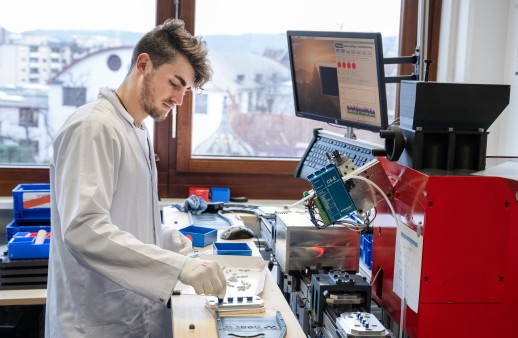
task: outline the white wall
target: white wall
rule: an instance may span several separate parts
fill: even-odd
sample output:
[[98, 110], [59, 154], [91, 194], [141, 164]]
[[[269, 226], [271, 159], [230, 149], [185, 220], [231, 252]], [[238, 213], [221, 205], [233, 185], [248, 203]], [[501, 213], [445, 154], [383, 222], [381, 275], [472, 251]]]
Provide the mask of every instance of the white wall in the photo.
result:
[[511, 99], [509, 105], [489, 129], [487, 155], [506, 156], [518, 156], [518, 32], [518, 0], [443, 0], [442, 20], [439, 52], [438, 75], [437, 82], [504, 84], [511, 84]]

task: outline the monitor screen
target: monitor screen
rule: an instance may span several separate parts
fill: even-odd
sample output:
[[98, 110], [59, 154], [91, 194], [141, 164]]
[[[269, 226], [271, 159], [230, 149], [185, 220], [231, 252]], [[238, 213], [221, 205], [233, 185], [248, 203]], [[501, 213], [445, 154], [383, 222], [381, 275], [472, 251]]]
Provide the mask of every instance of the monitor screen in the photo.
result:
[[338, 125], [377, 132], [388, 128], [388, 118], [385, 87], [382, 42], [381, 33], [345, 32], [287, 31], [289, 58], [293, 87], [296, 115], [302, 117], [326, 122]]

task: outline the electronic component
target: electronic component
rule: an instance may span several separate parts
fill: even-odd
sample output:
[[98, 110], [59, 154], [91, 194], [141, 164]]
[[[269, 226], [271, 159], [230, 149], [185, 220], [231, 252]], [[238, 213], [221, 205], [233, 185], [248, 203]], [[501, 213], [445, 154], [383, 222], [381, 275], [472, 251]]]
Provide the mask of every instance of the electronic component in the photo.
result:
[[328, 164], [328, 165], [308, 176], [308, 178], [319, 200], [322, 204], [325, 210], [327, 217], [323, 217], [324, 225], [329, 225], [355, 211], [356, 211], [356, 207], [342, 179], [342, 177], [335, 164]]
[[351, 274], [343, 270], [332, 270], [326, 274], [314, 274], [311, 278], [311, 299], [313, 318], [316, 324], [322, 324], [324, 307], [326, 307], [335, 313], [339, 314], [345, 311], [349, 312], [358, 311], [370, 311], [371, 301], [371, 286], [362, 275]]

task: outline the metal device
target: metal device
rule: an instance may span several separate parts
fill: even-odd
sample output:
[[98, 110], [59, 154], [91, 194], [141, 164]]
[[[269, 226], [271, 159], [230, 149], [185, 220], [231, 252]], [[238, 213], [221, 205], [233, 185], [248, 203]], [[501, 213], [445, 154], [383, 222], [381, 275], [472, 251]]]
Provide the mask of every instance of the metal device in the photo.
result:
[[377, 318], [372, 314], [368, 312], [344, 312], [336, 319], [337, 329], [344, 337], [386, 337], [389, 333]]
[[311, 305], [314, 324], [322, 325], [324, 309], [326, 308], [338, 315], [343, 312], [364, 311], [370, 311], [371, 305], [371, 286], [363, 276], [348, 273], [342, 270], [332, 270], [326, 274], [315, 274], [311, 276]]
[[275, 245], [275, 254], [276, 260], [282, 270], [286, 273], [293, 271], [300, 271], [308, 268], [315, 271], [324, 267], [340, 269], [355, 272], [359, 270], [359, 234], [346, 228], [337, 226], [330, 226], [324, 230], [315, 228], [306, 213], [290, 211], [277, 213], [275, 230], [276, 234]]
[[283, 318], [280, 312], [276, 312], [275, 316], [260, 317], [254, 316], [227, 316], [229, 317], [220, 316], [217, 311], [215, 316], [218, 332], [218, 338], [254, 337], [269, 338], [282, 338], [286, 336], [287, 328]]
[[354, 178], [354, 176], [359, 176], [366, 179], [380, 188], [382, 192], [388, 196], [392, 196], [393, 187], [386, 174], [384, 169], [377, 159], [373, 159], [361, 166], [356, 166], [353, 162], [347, 155], [336, 150], [331, 154], [326, 153], [329, 163], [335, 165], [346, 185], [350, 197], [353, 201], [356, 208], [360, 213], [365, 212], [374, 207], [380, 202], [384, 200], [384, 198], [379, 191], [374, 188], [372, 184], [360, 179]]

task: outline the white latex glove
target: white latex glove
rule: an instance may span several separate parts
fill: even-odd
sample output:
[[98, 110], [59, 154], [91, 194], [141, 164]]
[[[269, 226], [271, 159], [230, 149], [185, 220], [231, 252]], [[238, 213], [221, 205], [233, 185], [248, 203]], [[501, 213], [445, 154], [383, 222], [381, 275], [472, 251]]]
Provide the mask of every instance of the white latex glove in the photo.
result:
[[227, 284], [225, 276], [220, 266], [214, 261], [203, 260], [198, 258], [187, 258], [180, 274], [179, 279], [182, 283], [192, 286], [197, 294], [213, 295], [221, 298], [225, 297]]
[[175, 228], [172, 233], [172, 235], [173, 251], [177, 252], [183, 255], [187, 255], [191, 253], [192, 253], [192, 241], [179, 231]]
[[168, 249], [183, 255], [188, 255], [192, 253], [192, 241], [184, 235], [177, 229], [169, 227], [166, 227], [163, 232], [163, 245], [165, 249]]

